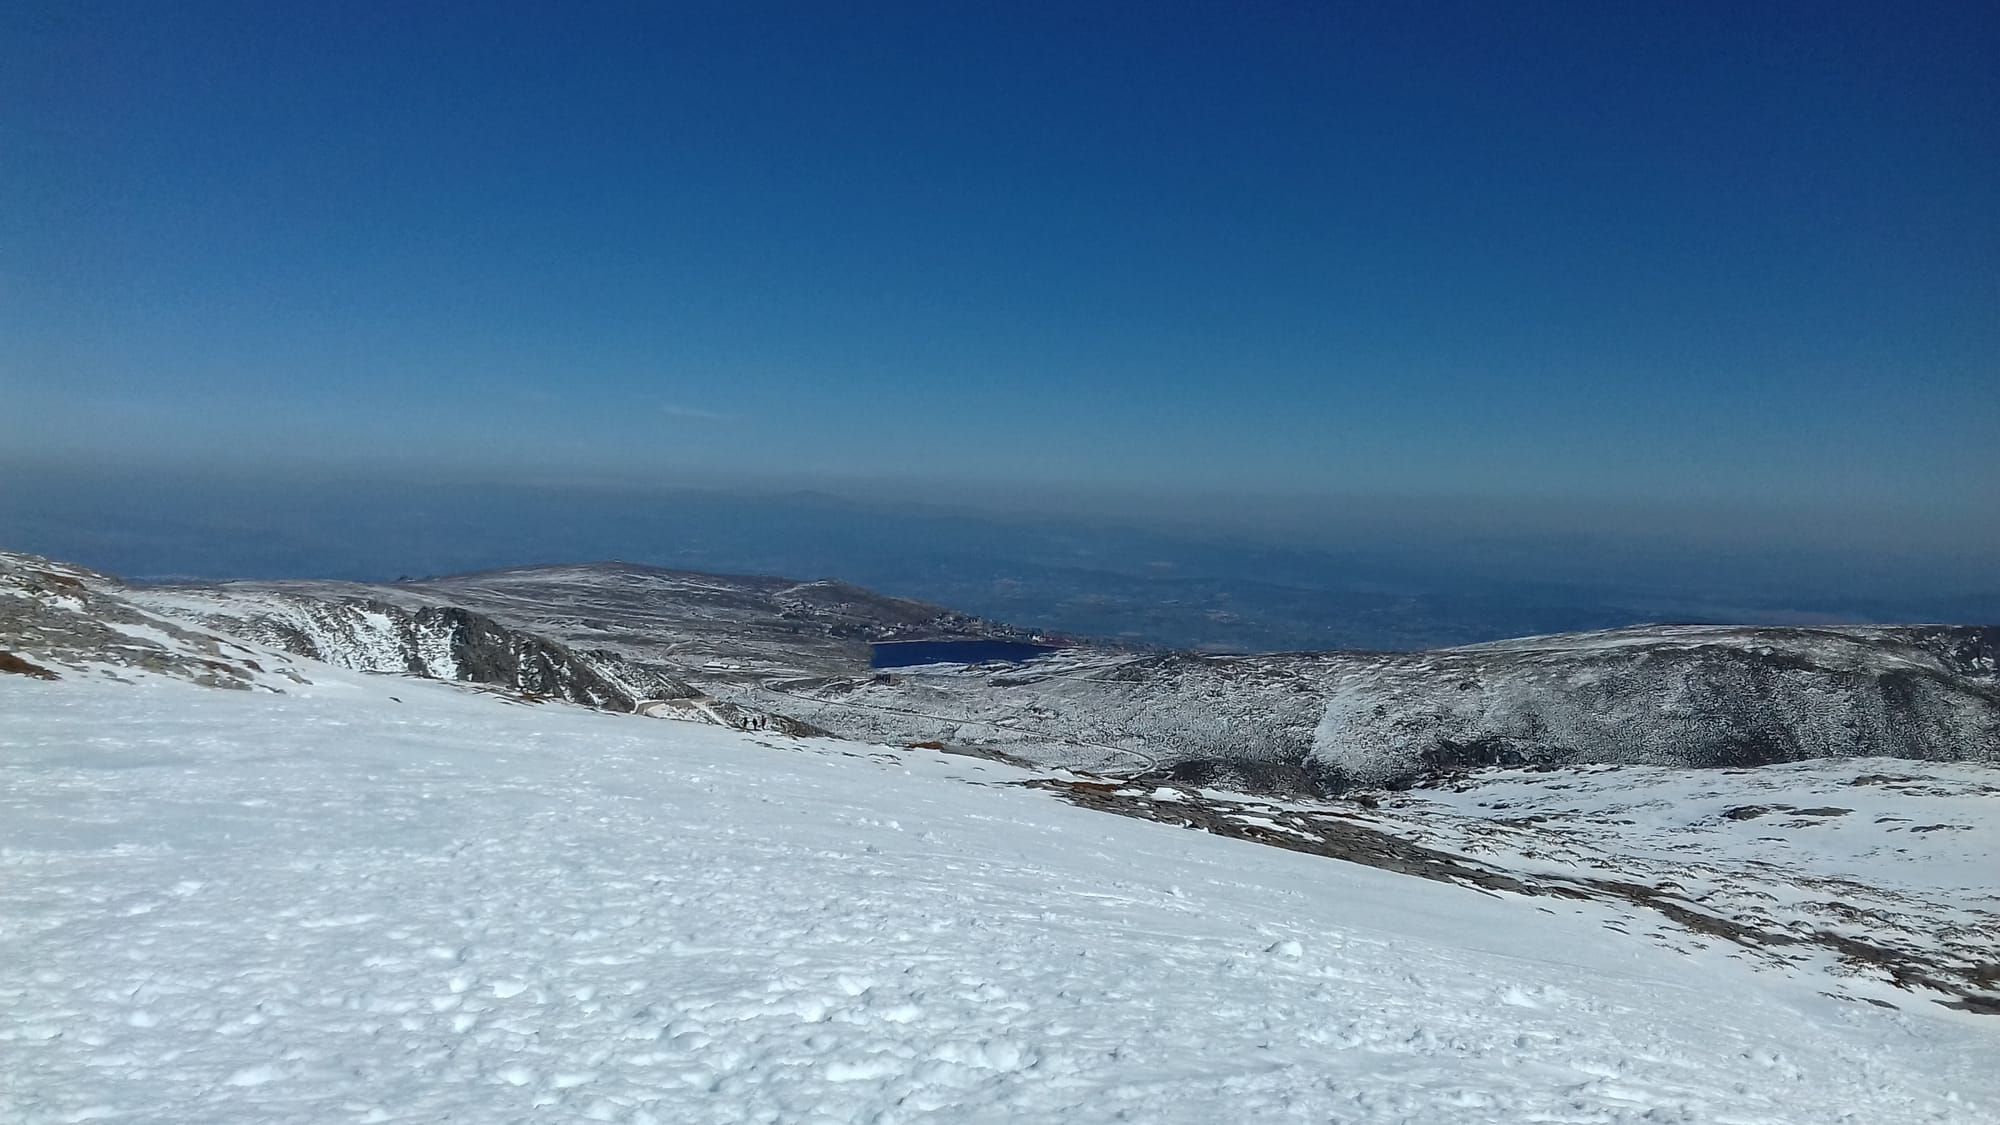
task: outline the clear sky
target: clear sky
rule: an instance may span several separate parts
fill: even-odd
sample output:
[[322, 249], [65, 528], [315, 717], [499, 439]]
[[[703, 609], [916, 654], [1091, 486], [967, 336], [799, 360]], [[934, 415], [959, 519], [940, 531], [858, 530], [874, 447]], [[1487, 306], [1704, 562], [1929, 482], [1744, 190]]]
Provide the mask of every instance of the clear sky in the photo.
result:
[[1924, 512], [1991, 525], [2000, 504], [2000, 13], [1992, 4], [743, 4], [22, 3], [0, 9], [0, 449], [23, 458], [422, 468], [509, 476], [574, 472], [685, 479], [848, 479], [1165, 493], [1489, 497]]

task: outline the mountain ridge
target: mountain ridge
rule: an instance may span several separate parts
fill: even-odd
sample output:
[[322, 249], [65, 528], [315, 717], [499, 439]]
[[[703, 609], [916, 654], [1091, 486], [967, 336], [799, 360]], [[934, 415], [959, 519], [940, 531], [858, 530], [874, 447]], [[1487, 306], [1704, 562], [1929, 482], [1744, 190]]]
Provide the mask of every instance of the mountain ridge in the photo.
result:
[[[823, 637], [788, 629], [853, 627], [851, 599], [757, 639], [792, 638], [792, 647], [751, 653], [793, 671], [655, 664], [529, 632], [414, 589], [373, 601], [345, 584], [237, 584], [209, 587], [137, 587], [49, 560], [0, 553], [0, 673], [0, 683], [174, 679], [255, 695], [339, 697], [361, 682], [391, 707], [441, 689], [378, 679], [396, 675], [475, 688], [511, 702], [563, 701], [612, 712], [601, 724], [677, 719], [761, 733], [756, 745], [875, 760], [890, 768], [945, 750], [994, 760], [978, 784], [1028, 787], [1087, 808], [1462, 886], [1607, 910], [1659, 945], [1720, 948], [1785, 974], [1825, 980], [1830, 995], [1895, 1006], [1906, 993], [1978, 1016], [2000, 1012], [1991, 972], [1995, 935], [1986, 805], [2000, 789], [1993, 725], [2000, 703], [1991, 628], [1938, 626], [1763, 630], [1707, 626], [1647, 627], [1415, 653], [1318, 653], [1241, 657], [1078, 648], [1015, 665], [943, 665], [887, 673], [798, 666], [831, 659]], [[1928, 675], [1971, 714], [1901, 705], [1868, 685]], [[697, 602], [649, 609], [710, 630], [732, 625]], [[496, 725], [532, 743], [556, 715]], [[688, 585], [639, 582], [642, 601]], [[779, 743], [772, 735], [835, 735], [834, 740]]]
[[[836, 581], [716, 574], [610, 561], [507, 568], [373, 585], [309, 580], [129, 586], [98, 576], [123, 599], [161, 615], [357, 669], [490, 681], [513, 690], [626, 711], [654, 704], [682, 717], [949, 747], [1116, 774], [1147, 773], [1266, 791], [1336, 794], [1357, 787], [1394, 787], [1478, 767], [1615, 763], [1721, 767], [1876, 754], [1936, 760], [2000, 761], [2000, 629], [1988, 626], [1763, 626], [1651, 625], [1406, 652], [1343, 651], [1233, 655], [1151, 651], [1046, 634]], [[1022, 665], [940, 665], [879, 672], [867, 666], [872, 641], [941, 637], [1061, 640], [1063, 651]]]

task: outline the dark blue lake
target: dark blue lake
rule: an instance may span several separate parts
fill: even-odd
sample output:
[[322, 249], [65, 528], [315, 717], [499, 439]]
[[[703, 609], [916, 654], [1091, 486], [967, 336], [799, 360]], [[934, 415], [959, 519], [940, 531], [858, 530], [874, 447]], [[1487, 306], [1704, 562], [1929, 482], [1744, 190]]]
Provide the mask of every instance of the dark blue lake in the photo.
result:
[[961, 640], [876, 642], [871, 647], [871, 666], [877, 668], [905, 667], [938, 663], [1023, 662], [1058, 650], [1056, 646], [1002, 640], [970, 639]]

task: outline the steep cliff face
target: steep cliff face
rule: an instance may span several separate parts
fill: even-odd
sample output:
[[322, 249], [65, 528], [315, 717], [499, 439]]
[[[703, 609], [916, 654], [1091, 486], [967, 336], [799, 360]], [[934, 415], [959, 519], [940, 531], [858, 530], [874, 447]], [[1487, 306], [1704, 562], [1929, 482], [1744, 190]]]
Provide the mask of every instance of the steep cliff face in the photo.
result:
[[313, 682], [318, 662], [355, 671], [424, 677], [497, 688], [531, 701], [556, 700], [606, 710], [789, 735], [822, 735], [821, 729], [785, 714], [714, 698], [692, 686], [675, 668], [599, 649], [575, 648], [455, 605], [429, 604], [407, 590], [384, 588], [399, 601], [371, 596], [373, 588], [342, 583], [221, 584], [194, 586], [129, 586], [110, 576], [31, 555], [0, 551], [0, 673], [55, 680], [75, 676], [127, 679], [142, 675], [164, 675], [218, 687], [277, 691]]
[[1390, 785], [1435, 772], [1485, 765], [1554, 765], [1591, 762], [1727, 767], [1870, 755], [1936, 760], [2000, 760], [2000, 684], [1994, 660], [2000, 629], [1985, 627], [1790, 629], [1665, 626], [1516, 641], [1387, 658], [1333, 675], [1310, 758], [1331, 780]]
[[414, 675], [499, 686], [531, 696], [558, 699], [604, 709], [630, 711], [649, 700], [686, 698], [698, 694], [685, 682], [661, 670], [602, 651], [578, 651], [553, 641], [507, 628], [485, 616], [454, 606], [405, 607], [359, 596], [325, 598], [266, 590], [234, 590], [226, 586], [205, 588], [137, 589], [128, 595], [142, 604], [289, 652], [353, 670]]

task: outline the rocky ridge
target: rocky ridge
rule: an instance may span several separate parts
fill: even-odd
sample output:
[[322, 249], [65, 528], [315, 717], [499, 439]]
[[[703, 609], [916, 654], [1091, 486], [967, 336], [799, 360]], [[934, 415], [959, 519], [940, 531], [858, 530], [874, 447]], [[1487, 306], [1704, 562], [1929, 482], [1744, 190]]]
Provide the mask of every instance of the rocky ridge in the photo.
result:
[[611, 711], [632, 712], [783, 733], [817, 733], [809, 724], [712, 699], [669, 670], [604, 650], [581, 649], [512, 628], [459, 606], [396, 603], [353, 592], [218, 586], [192, 587], [131, 587], [101, 573], [28, 555], [0, 552], [0, 669], [54, 679], [71, 672], [119, 677], [122, 670], [168, 675], [212, 686], [280, 691], [311, 673], [289, 658], [300, 657], [356, 671], [440, 679], [500, 690], [527, 702], [555, 700]]
[[[141, 612], [162, 631], [195, 629], [218, 644], [231, 637], [352, 668], [491, 684], [526, 695], [746, 727], [924, 744], [1039, 763], [1259, 792], [1328, 795], [1358, 788], [1394, 788], [1485, 766], [1553, 767], [1597, 763], [1712, 768], [1871, 756], [1942, 761], [2000, 762], [2000, 628], [1976, 626], [1760, 627], [1655, 625], [1418, 652], [1342, 652], [1237, 656], [1147, 652], [1071, 640], [1065, 652], [1019, 665], [941, 665], [883, 673], [867, 667], [868, 643], [877, 640], [953, 637], [1050, 640], [1049, 636], [837, 583], [698, 574], [619, 564], [527, 568], [388, 584], [294, 582], [125, 587], [79, 570], [70, 578], [117, 613]], [[38, 563], [46, 574], [71, 575], [57, 564]]]
[[[34, 677], [171, 675], [211, 686], [279, 692], [331, 673], [314, 659], [361, 671], [451, 680], [530, 701], [560, 700], [617, 711], [787, 733], [833, 728], [877, 744], [870, 756], [960, 750], [1032, 768], [1013, 780], [1081, 805], [1415, 876], [1605, 910], [1606, 925], [1678, 950], [1720, 949], [1794, 975], [1826, 977], [1830, 996], [1892, 1007], [1919, 996], [1963, 1013], [2000, 1013], [2000, 939], [1992, 881], [1997, 631], [1991, 628], [1934, 626], [1809, 629], [1656, 626], [1415, 653], [1331, 653], [1228, 657], [1134, 652], [1084, 645], [1018, 666], [939, 666], [884, 675], [861, 668], [854, 638], [933, 626], [935, 615], [870, 622], [867, 600], [831, 586], [767, 580], [772, 601], [736, 601], [752, 580], [638, 582], [646, 622], [601, 615], [632, 593], [605, 595], [585, 617], [576, 591], [543, 607], [550, 637], [461, 605], [439, 604], [434, 584], [265, 583], [143, 588], [34, 556], [0, 554], [0, 672]], [[761, 603], [792, 607], [740, 651], [731, 647], [731, 615], [757, 614]], [[533, 579], [509, 571], [517, 620], [533, 603]], [[619, 652], [574, 641], [622, 629], [639, 638]], [[638, 660], [640, 649], [699, 654], [698, 665]], [[586, 586], [594, 568], [559, 568]]]

